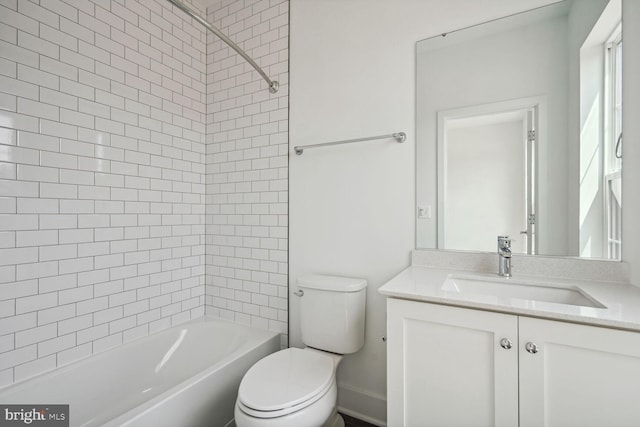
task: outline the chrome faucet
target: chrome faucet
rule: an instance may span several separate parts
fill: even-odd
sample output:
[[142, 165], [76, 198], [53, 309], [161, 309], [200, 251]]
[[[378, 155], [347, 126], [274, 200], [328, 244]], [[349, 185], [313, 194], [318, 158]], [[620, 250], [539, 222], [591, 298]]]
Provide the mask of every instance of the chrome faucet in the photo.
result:
[[498, 244], [499, 266], [499, 270], [498, 272], [499, 276], [507, 277], [511, 277], [511, 258], [512, 254], [511, 247], [511, 240], [509, 236], [498, 236]]

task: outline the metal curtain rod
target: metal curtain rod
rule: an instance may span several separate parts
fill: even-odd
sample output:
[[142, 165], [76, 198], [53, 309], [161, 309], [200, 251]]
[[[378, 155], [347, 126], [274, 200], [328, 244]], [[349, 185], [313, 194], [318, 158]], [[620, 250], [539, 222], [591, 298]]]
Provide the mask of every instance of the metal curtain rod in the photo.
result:
[[255, 61], [250, 57], [238, 46], [222, 32], [213, 26], [195, 11], [183, 3], [179, 0], [167, 0], [207, 28], [245, 59], [262, 77], [269, 85], [269, 91], [272, 93], [276, 93], [279, 88], [279, 81], [271, 80]]
[[393, 138], [399, 143], [403, 143], [406, 139], [406, 133], [402, 132], [398, 132], [392, 134], [367, 137], [354, 139], [331, 142], [315, 144], [308, 145], [302, 146], [295, 146], [294, 150], [297, 155], [302, 155], [304, 150], [308, 149], [342, 144], [352, 143], [371, 140], [377, 140], [382, 139]]

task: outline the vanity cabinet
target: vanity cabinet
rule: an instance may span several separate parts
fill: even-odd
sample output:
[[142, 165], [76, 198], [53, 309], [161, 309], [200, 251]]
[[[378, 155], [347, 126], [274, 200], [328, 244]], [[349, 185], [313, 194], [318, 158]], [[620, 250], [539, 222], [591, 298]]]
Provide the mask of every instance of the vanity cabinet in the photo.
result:
[[640, 420], [640, 333], [449, 306], [390, 298], [387, 303], [388, 385], [388, 427], [407, 426], [516, 426], [525, 427], [558, 426], [639, 426]]

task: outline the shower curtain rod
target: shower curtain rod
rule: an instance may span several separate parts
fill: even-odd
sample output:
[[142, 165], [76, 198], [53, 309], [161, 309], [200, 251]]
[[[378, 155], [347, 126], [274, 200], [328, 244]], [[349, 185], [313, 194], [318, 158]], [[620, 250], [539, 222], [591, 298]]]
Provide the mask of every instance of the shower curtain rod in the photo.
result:
[[271, 80], [252, 58], [250, 57], [238, 46], [224, 34], [219, 30], [213, 26], [195, 11], [183, 3], [179, 0], [167, 0], [207, 28], [245, 59], [262, 77], [269, 85], [269, 91], [272, 93], [277, 93], [280, 84], [275, 80]]

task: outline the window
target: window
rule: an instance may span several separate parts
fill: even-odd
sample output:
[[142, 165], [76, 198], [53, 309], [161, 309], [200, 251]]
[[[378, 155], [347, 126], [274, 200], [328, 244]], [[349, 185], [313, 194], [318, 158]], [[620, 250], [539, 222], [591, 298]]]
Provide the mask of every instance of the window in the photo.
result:
[[605, 205], [604, 210], [607, 249], [608, 259], [621, 259], [621, 221], [622, 203], [621, 196], [622, 140], [622, 29], [620, 24], [605, 45], [605, 98], [604, 173]]

